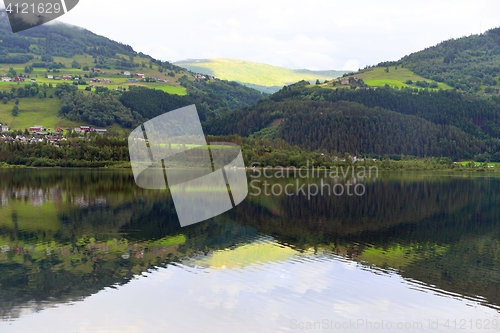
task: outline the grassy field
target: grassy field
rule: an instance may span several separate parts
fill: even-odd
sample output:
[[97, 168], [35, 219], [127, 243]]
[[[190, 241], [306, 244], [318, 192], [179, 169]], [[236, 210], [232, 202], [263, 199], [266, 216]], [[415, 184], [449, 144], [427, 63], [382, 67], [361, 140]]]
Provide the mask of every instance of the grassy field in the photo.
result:
[[[98, 86], [102, 86], [114, 90], [120, 87], [134, 85], [157, 89], [172, 94], [183, 95], [187, 94], [186, 89], [178, 84], [178, 80], [183, 74], [176, 74], [172, 77], [167, 75], [168, 71], [160, 72], [156, 66], [149, 67], [149, 59], [136, 56], [134, 60], [139, 66], [129, 72], [134, 73], [138, 72], [143, 73], [148, 77], [156, 77], [168, 80], [168, 82], [146, 82], [128, 83], [129, 77], [120, 74], [121, 70], [111, 69], [103, 69], [101, 74], [97, 78], [103, 81], [103, 79], [110, 79], [112, 83], [103, 83], [105, 82], [95, 83], [89, 81], [92, 79], [86, 79], [88, 85], [94, 84]], [[47, 74], [60, 77], [64, 75], [81, 76], [88, 72], [81, 69], [71, 67], [71, 63], [75, 60], [83, 67], [84, 66], [100, 68], [93, 62], [93, 57], [82, 55], [76, 55], [72, 58], [54, 57], [56, 63], [62, 63], [67, 67], [62, 69], [57, 73], [47, 73]], [[54, 85], [66, 82], [70, 83], [73, 81], [64, 81], [45, 78], [46, 68], [34, 68], [32, 73], [30, 74], [30, 78], [35, 79], [40, 84], [46, 83], [47, 84], [51, 83]], [[18, 64], [0, 64], [0, 73], [7, 73], [9, 68], [13, 68], [19, 74], [24, 73], [24, 69], [27, 64], [20, 65]], [[10, 83], [0, 82], [0, 90], [6, 90], [1, 85], [13, 85], [18, 83]], [[85, 89], [86, 86], [82, 85], [78, 89]], [[116, 55], [126, 58], [129, 56], [121, 55]], [[35, 58], [32, 62], [41, 61]], [[144, 62], [144, 67], [141, 66]], [[13, 86], [8, 86], [9, 89]]]
[[58, 116], [58, 112], [60, 108], [60, 100], [55, 97], [53, 98], [45, 98], [41, 100], [37, 97], [31, 98], [19, 98], [19, 113], [17, 117], [12, 116], [11, 111], [14, 105], [14, 101], [10, 101], [6, 104], [0, 103], [0, 123], [6, 124], [12, 129], [19, 129], [23, 130], [32, 126], [39, 125], [55, 130], [57, 127], [66, 128], [73, 128], [82, 125], [89, 125], [83, 122], [79, 122], [77, 123]]
[[[353, 75], [362, 79], [367, 85], [377, 87], [381, 87], [387, 84], [392, 87], [399, 87], [397, 88], [405, 87], [420, 88], [415, 85], [415, 81], [426, 81], [430, 83], [434, 81], [422, 77], [417, 75], [408, 69], [399, 67], [396, 70], [395, 67], [389, 67], [389, 72], [385, 72], [385, 68], [378, 67]], [[439, 88], [444, 89], [452, 89], [451, 87], [443, 83], [437, 83]], [[413, 80], [413, 85], [409, 85], [404, 82], [409, 80]]]
[[214, 76], [221, 79], [237, 81], [243, 83], [269, 87], [274, 86], [280, 87], [303, 80], [314, 81], [318, 79], [322, 82], [325, 80], [331, 80], [348, 71], [319, 71], [297, 70], [276, 66], [242, 60], [225, 58], [212, 59], [194, 60], [177, 62], [174, 64], [196, 72]]
[[[82, 122], [75, 122], [59, 117], [58, 112], [60, 108], [60, 100], [54, 96], [53, 98], [49, 98], [39, 99], [38, 97], [30, 98], [20, 98], [19, 109], [19, 115], [15, 118], [11, 113], [15, 101], [11, 101], [7, 104], [0, 103], [0, 123], [6, 124], [12, 129], [19, 129], [23, 130], [35, 125], [40, 125], [52, 129], [59, 127], [64, 128], [71, 128], [89, 124]], [[177, 73], [175, 77], [168, 76], [165, 72], [161, 73], [156, 68], [142, 67], [142, 60], [147, 64], [146, 59], [136, 57], [135, 61], [141, 66], [136, 68], [136, 72], [141, 72], [151, 77], [158, 77], [169, 80], [166, 82], [146, 82], [128, 83], [129, 77], [123, 75], [117, 70], [108, 70], [97, 77], [102, 81], [106, 78], [110, 79], [111, 83], [96, 83], [90, 82], [90, 79], [86, 79], [88, 85], [94, 84], [98, 86], [103, 86], [115, 91], [118, 87], [141, 86], [161, 90], [170, 94], [187, 95], [186, 89], [176, 82], [181, 75]], [[83, 66], [88, 65], [90, 68], [94, 66], [92, 57], [82, 55], [78, 55], [73, 58], [54, 57], [54, 61], [64, 63], [68, 68], [60, 69], [60, 73], [47, 73], [56, 76], [70, 75], [74, 76], [79, 75], [83, 76], [86, 72], [80, 69], [75, 68], [71, 68], [71, 62], [75, 59]], [[45, 78], [46, 69], [42, 68], [34, 68], [33, 72], [29, 75], [31, 79], [35, 79], [39, 85], [50, 84], [54, 87], [58, 84], [65, 83], [72, 83], [72, 81], [57, 80]], [[0, 81], [0, 91], [9, 91], [15, 87], [19, 87], [26, 84], [30, 84], [30, 79], [23, 82], [6, 82]], [[0, 64], [0, 73], [7, 73], [9, 68], [13, 68], [20, 74], [24, 72], [24, 65], [12, 64]], [[49, 89], [47, 96], [53, 95], [55, 89]], [[79, 84], [78, 88], [83, 90], [88, 86]], [[119, 132], [123, 130], [119, 126], [113, 129]]]
[[[463, 166], [465, 166], [471, 163], [473, 161], [462, 161], [457, 163]], [[487, 165], [490, 166], [496, 166], [500, 165], [500, 162], [488, 162]], [[480, 166], [485, 164], [482, 162], [473, 162], [475, 166]]]

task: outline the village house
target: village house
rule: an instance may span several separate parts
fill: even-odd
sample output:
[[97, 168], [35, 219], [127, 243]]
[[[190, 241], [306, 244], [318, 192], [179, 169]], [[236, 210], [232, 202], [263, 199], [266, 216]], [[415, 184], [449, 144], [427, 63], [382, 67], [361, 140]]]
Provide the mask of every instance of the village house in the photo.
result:
[[63, 78], [61, 79], [66, 80], [72, 80], [72, 76], [65, 75], [61, 77]]
[[144, 79], [145, 78], [145, 74], [140, 73], [136, 73], [135, 75], [136, 77]]
[[52, 75], [48, 75], [47, 77], [48, 79], [52, 79], [55, 77]]
[[44, 127], [42, 126], [40, 126], [36, 125], [38, 126], [33, 126], [28, 129], [32, 132], [39, 132], [43, 131]]
[[84, 133], [92, 132], [101, 133], [105, 133], [108, 131], [105, 129], [99, 129], [88, 126], [81, 126], [77, 128], [74, 128], [73, 130], [74, 132], [79, 133], [86, 132]]
[[130, 74], [130, 72], [129, 71], [125, 71], [124, 73], [123, 71], [123, 75], [129, 76]]
[[104, 83], [111, 83], [111, 80], [109, 79], [104, 79]]

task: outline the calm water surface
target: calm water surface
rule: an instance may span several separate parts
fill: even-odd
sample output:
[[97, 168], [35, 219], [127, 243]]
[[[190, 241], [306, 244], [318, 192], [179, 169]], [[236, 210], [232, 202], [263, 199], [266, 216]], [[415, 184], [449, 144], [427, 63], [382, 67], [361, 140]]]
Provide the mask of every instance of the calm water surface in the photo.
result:
[[[273, 195], [257, 194], [255, 183], [246, 200], [234, 210], [204, 222], [181, 229], [168, 191], [150, 191], [137, 188], [129, 171], [31, 169], [27, 170], [0, 170], [0, 332], [306, 332], [319, 331], [352, 332], [500, 332], [500, 178], [483, 174], [408, 173], [402, 174], [380, 174], [376, 177], [348, 180], [364, 186], [365, 195]], [[318, 184], [322, 179], [259, 178], [260, 185], [266, 180], [277, 192], [278, 187]]]

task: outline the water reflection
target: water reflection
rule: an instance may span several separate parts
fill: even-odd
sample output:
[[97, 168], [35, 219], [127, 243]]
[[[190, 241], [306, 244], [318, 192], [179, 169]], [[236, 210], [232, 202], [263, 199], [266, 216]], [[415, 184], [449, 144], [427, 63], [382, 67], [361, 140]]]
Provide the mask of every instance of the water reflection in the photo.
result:
[[[130, 171], [70, 170], [0, 170], [0, 291], [0, 309], [2, 318], [24, 332], [33, 331], [38, 320], [50, 320], [51, 316], [65, 314], [75, 320], [58, 323], [61, 331], [125, 331], [123, 323], [110, 324], [90, 306], [97, 298], [117, 315], [141, 289], [143, 301], [169, 313], [168, 320], [163, 323], [140, 311], [133, 316], [148, 331], [162, 331], [158, 327], [176, 327], [174, 321], [188, 321], [189, 315], [179, 314], [182, 310], [205, 319], [209, 327], [226, 320], [220, 331], [244, 331], [241, 325], [269, 332], [294, 330], [292, 319], [298, 324], [325, 318], [340, 320], [383, 317], [393, 321], [445, 319], [448, 310], [468, 319], [493, 318], [498, 315], [500, 300], [500, 179], [487, 177], [425, 174], [383, 175], [376, 179], [364, 179], [365, 196], [251, 195], [235, 209], [211, 220], [180, 229], [169, 192], [137, 189]], [[76, 307], [97, 317], [84, 323], [70, 310]], [[283, 186], [298, 179], [266, 179]], [[50, 308], [59, 304], [74, 304], [68, 308]], [[303, 179], [299, 182], [315, 183], [321, 179]], [[42, 310], [42, 316], [27, 315]], [[141, 325], [128, 323], [138, 330]], [[476, 309], [472, 313], [464, 304]]]

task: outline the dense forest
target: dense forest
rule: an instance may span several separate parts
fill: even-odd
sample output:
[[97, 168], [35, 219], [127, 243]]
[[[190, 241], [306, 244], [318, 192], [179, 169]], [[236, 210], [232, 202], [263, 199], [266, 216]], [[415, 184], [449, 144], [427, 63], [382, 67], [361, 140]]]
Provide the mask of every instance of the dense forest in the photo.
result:
[[[308, 82], [300, 82], [288, 87], [251, 107], [235, 110], [219, 118], [204, 123], [207, 133], [218, 135], [238, 134], [244, 136], [254, 135], [282, 139], [307, 149], [316, 149], [328, 151], [369, 153], [406, 154], [417, 156], [449, 156], [457, 159], [470, 158], [478, 154], [486, 154], [489, 160], [499, 160], [500, 136], [500, 98], [485, 99], [472, 95], [465, 95], [456, 91], [436, 91], [422, 90], [382, 88], [376, 89], [329, 89], [309, 86]], [[338, 103], [343, 101], [355, 103]]]
[[256, 90], [248, 88], [236, 82], [216, 79], [213, 82], [202, 79], [197, 79], [193, 82], [188, 80], [186, 75], [179, 80], [180, 84], [186, 88], [189, 94], [198, 100], [201, 105], [206, 104], [213, 104], [220, 100], [224, 102], [219, 106], [217, 107], [220, 113], [256, 103], [261, 98], [266, 95]]
[[62, 105], [59, 114], [62, 116], [75, 121], [83, 121], [100, 127], [109, 126], [116, 123], [126, 128], [131, 128], [139, 123], [144, 119], [137, 113], [132, 111], [121, 104], [119, 100], [119, 94], [113, 91], [105, 90], [99, 93], [87, 94], [78, 90], [75, 85], [63, 84], [56, 87], [55, 94], [61, 99]]
[[123, 93], [120, 98], [120, 102], [125, 106], [138, 113], [145, 119], [150, 119], [169, 111], [192, 104], [196, 105], [199, 114], [202, 121], [213, 119], [235, 108], [239, 108], [254, 104], [263, 97], [262, 93], [233, 82], [218, 80], [207, 82], [204, 80], [189, 81], [185, 76], [179, 81], [187, 88], [188, 95], [184, 96], [180, 96], [169, 94], [159, 90], [154, 90], [142, 87], [130, 87], [129, 91]]
[[499, 82], [498, 77], [500, 73], [500, 28], [494, 28], [482, 34], [447, 40], [437, 45], [409, 55], [396, 62], [384, 63], [381, 65], [401, 65], [410, 69], [415, 73], [438, 82], [444, 82], [450, 86], [462, 91], [473, 92], [480, 90], [481, 86], [494, 87], [487, 91], [491, 91]]

